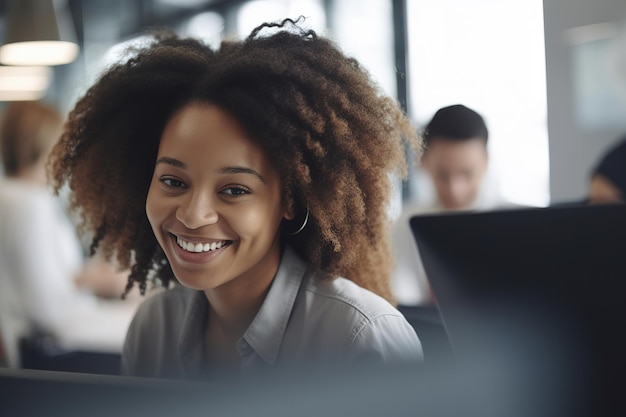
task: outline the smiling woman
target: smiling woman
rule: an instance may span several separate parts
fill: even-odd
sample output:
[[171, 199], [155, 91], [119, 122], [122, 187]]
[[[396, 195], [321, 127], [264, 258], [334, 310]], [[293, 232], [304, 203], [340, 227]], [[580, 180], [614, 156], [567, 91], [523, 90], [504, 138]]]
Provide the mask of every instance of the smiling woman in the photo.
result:
[[73, 192], [71, 204], [84, 215], [84, 227], [96, 231], [93, 245], [132, 269], [128, 289], [137, 283], [143, 292], [152, 277], [171, 288], [144, 301], [127, 335], [123, 358], [124, 372], [134, 375], [181, 378], [203, 378], [234, 370], [249, 371], [290, 364], [355, 366], [364, 363], [391, 363], [422, 360], [421, 344], [412, 327], [394, 307], [389, 285], [391, 264], [387, 211], [391, 197], [393, 176], [406, 176], [405, 147], [420, 148], [414, 128], [393, 100], [381, 93], [358, 62], [344, 55], [334, 44], [286, 19], [282, 24], [262, 24], [243, 42], [225, 42], [218, 51], [194, 39], [181, 39], [172, 34], [158, 34], [153, 42], [138, 49], [134, 58], [111, 67], [75, 106], [60, 142], [54, 150], [50, 168], [57, 190], [68, 181]]
[[177, 280], [185, 286], [205, 291], [210, 303], [212, 297], [244, 282], [248, 289], [244, 295], [252, 300], [241, 300], [244, 305], [259, 299], [275, 275], [280, 259], [279, 230], [281, 219], [293, 220], [293, 209], [289, 210], [283, 200], [279, 174], [270, 163], [263, 149], [254, 143], [230, 116], [215, 106], [190, 104], [177, 112], [166, 125], [159, 147], [158, 158], [146, 203], [146, 211], [156, 237], [166, 256]]

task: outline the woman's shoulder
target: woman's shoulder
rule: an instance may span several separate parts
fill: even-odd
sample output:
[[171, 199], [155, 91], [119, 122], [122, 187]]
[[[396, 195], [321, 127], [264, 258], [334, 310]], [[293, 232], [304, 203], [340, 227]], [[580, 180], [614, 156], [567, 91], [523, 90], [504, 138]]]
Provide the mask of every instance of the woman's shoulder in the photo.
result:
[[197, 291], [176, 284], [173, 288], [169, 289], [161, 288], [152, 290], [141, 303], [137, 311], [135, 318], [137, 320], [149, 319], [153, 322], [156, 318], [163, 317], [171, 317], [175, 319], [185, 314], [185, 311], [196, 296]]
[[180, 329], [181, 323], [187, 320], [193, 309], [202, 308], [202, 298], [198, 296], [199, 291], [194, 290], [178, 285], [169, 289], [155, 289], [150, 294], [146, 295], [146, 299], [141, 302], [130, 325], [130, 333], [138, 335], [151, 335], [150, 338], [169, 337], [171, 332], [175, 329]]
[[380, 296], [360, 286], [351, 280], [341, 277], [337, 277], [331, 280], [319, 280], [312, 277], [308, 281], [305, 287], [305, 292], [309, 295], [310, 301], [326, 305], [327, 308], [331, 306], [337, 308], [351, 311], [355, 314], [359, 315], [368, 320], [375, 320], [383, 316], [394, 316], [403, 317], [401, 313], [392, 305], [386, 300]]
[[154, 341], [170, 339], [181, 330], [185, 323], [189, 321], [189, 317], [204, 307], [202, 303], [203, 299], [202, 292], [194, 290], [178, 285], [170, 289], [156, 289], [149, 293], [139, 306], [131, 322], [126, 340], [127, 344], [132, 343], [136, 344], [142, 341], [149, 340]]
[[422, 357], [421, 343], [413, 328], [400, 311], [380, 296], [343, 277], [339, 277], [329, 281], [310, 279], [304, 287], [302, 298], [308, 324], [322, 334], [320, 338], [326, 340], [345, 340], [346, 344], [342, 349], [345, 358], [350, 362], [357, 362], [363, 360], [372, 360], [376, 362], [389, 363], [399, 361], [421, 361]]

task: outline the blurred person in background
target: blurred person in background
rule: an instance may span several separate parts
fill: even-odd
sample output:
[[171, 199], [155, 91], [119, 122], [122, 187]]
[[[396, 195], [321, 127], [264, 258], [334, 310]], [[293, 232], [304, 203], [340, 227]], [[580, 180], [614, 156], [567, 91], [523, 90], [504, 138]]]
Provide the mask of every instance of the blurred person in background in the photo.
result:
[[0, 328], [0, 367], [4, 367], [7, 366], [7, 356], [5, 350], [5, 345], [1, 335], [2, 335], [2, 332]]
[[433, 198], [429, 200], [407, 205], [403, 211], [409, 211], [413, 213], [423, 213], [459, 210], [490, 209], [502, 204], [502, 200], [493, 189], [489, 188], [485, 181], [488, 165], [488, 152], [487, 147], [489, 132], [482, 116], [473, 110], [461, 104], [456, 104], [439, 109], [424, 129], [423, 134], [425, 149], [420, 162], [420, 167], [432, 182], [434, 193]]
[[587, 198], [589, 203], [622, 203], [626, 202], [626, 135], [614, 145], [606, 151], [592, 171], [588, 188], [588, 194]]
[[[75, 336], [79, 333], [105, 331], [109, 319], [129, 321], [133, 312], [119, 311], [100, 307], [98, 296], [109, 297], [122, 295], [127, 277], [99, 255], [87, 260], [73, 225], [67, 216], [59, 199], [54, 197], [47, 184], [46, 163], [49, 152], [61, 133], [63, 118], [54, 107], [37, 102], [15, 102], [4, 107], [0, 122], [0, 151], [5, 177], [0, 179], [0, 329], [9, 367], [20, 367], [19, 343], [21, 339], [37, 334], [45, 334], [62, 339]], [[116, 329], [116, 339], [123, 339], [123, 333]]]
[[439, 108], [422, 133], [425, 147], [421, 160], [421, 169], [432, 182], [434, 193], [432, 200], [413, 202], [405, 204], [399, 217], [394, 223], [392, 230], [392, 242], [396, 263], [392, 279], [392, 287], [399, 304], [406, 305], [433, 304], [432, 296], [409, 225], [409, 220], [413, 215], [441, 212], [472, 210], [488, 210], [508, 205], [493, 186], [487, 183], [488, 155], [487, 147], [489, 132], [483, 117], [475, 111], [461, 104]]

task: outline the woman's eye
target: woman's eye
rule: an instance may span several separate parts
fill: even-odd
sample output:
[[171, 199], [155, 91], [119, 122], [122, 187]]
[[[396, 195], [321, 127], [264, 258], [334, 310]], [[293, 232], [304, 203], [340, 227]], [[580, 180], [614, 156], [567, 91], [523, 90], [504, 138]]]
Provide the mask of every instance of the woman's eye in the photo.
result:
[[249, 190], [246, 189], [241, 187], [230, 187], [223, 190], [222, 193], [226, 194], [230, 196], [240, 196], [250, 194]]
[[159, 180], [165, 185], [170, 188], [184, 188], [187, 186], [181, 181], [176, 179], [170, 178], [163, 178]]

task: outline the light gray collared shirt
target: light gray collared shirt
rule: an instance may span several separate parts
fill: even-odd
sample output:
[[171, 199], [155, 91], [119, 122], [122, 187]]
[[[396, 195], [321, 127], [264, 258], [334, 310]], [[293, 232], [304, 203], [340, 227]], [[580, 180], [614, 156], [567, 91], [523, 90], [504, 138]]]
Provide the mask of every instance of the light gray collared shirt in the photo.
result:
[[[384, 299], [344, 278], [337, 278], [329, 282], [323, 282], [316, 278], [312, 269], [289, 247], [284, 251], [279, 268], [268, 293], [256, 316], [242, 337], [238, 340], [236, 348], [241, 357], [241, 372], [294, 364], [307, 365], [337, 365], [351, 367], [360, 363], [391, 364], [401, 362], [420, 362], [423, 356], [421, 344], [413, 328], [398, 311]], [[122, 371], [127, 375], [168, 378], [195, 378], [204, 376], [205, 325], [208, 313], [208, 302], [203, 292], [179, 286], [148, 298], [140, 307], [129, 329], [123, 352]]]

